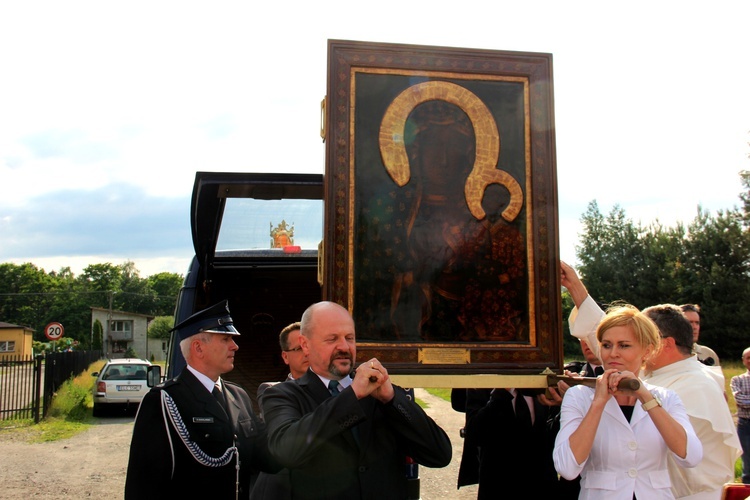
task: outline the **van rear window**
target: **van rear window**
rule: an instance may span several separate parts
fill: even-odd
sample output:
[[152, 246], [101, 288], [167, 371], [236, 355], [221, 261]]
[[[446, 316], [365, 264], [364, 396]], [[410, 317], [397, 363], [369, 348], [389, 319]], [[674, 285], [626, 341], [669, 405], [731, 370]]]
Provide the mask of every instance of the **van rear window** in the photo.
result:
[[278, 249], [280, 253], [287, 251], [295, 251], [297, 246], [301, 250], [317, 250], [318, 243], [323, 239], [323, 201], [302, 199], [262, 200], [249, 198], [227, 198], [216, 247], [217, 251], [231, 250]]

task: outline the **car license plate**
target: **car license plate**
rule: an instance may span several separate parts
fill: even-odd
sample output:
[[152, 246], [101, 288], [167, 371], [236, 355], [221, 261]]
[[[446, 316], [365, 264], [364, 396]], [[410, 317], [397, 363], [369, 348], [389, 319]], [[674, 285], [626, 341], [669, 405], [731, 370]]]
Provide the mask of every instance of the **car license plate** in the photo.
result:
[[137, 391], [141, 389], [141, 385], [119, 385], [116, 387], [118, 391]]

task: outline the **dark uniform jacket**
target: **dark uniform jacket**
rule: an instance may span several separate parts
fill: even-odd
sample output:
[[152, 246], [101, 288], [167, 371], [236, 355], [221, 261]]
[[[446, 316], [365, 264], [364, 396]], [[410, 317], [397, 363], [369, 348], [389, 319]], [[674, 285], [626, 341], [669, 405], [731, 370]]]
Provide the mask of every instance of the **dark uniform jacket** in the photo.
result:
[[290, 471], [293, 499], [379, 499], [407, 499], [407, 483], [404, 458], [410, 457], [419, 464], [430, 467], [443, 467], [448, 465], [452, 456], [452, 445], [447, 435], [402, 388], [394, 386], [395, 396], [391, 402], [384, 405], [371, 396], [358, 400], [351, 387], [345, 388], [337, 397], [332, 396], [316, 374], [309, 370], [302, 378], [268, 387], [262, 399], [263, 412], [269, 433], [269, 444], [272, 454]]
[[236, 492], [236, 456], [224, 466], [214, 467], [204, 465], [194, 458], [174, 424], [162, 402], [162, 391], [170, 396], [183, 423], [188, 442], [212, 457], [220, 457], [235, 444], [238, 448], [241, 467], [239, 474], [239, 498], [248, 498], [252, 478], [260, 470], [274, 472], [281, 469], [268, 453], [266, 428], [253, 412], [250, 398], [240, 386], [224, 381], [223, 386], [229, 412], [229, 416], [218, 402], [189, 370], [185, 369], [180, 375], [162, 385], [153, 388], [143, 399], [135, 420], [125, 487], [125, 500], [178, 498], [187, 499], [234, 499]]

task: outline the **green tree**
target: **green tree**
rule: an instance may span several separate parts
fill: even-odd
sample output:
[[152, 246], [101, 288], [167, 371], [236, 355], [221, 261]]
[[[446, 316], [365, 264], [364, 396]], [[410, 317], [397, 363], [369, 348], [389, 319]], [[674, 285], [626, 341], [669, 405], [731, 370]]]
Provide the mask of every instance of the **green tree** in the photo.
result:
[[148, 337], [153, 338], [168, 339], [170, 336], [170, 332], [174, 325], [174, 316], [156, 316], [150, 323], [148, 329]]
[[739, 195], [740, 199], [742, 202], [742, 212], [743, 224], [746, 228], [750, 227], [750, 171], [744, 170], [740, 172], [740, 176], [741, 184], [744, 190], [745, 191]]
[[700, 342], [712, 347], [722, 357], [729, 356], [738, 358], [743, 349], [747, 346], [747, 326], [750, 322], [750, 312], [746, 306], [750, 293], [750, 241], [747, 230], [743, 226], [746, 215], [736, 210], [720, 210], [715, 217], [701, 210], [689, 227], [689, 238], [677, 270], [680, 284], [679, 303], [695, 303], [701, 307], [701, 333]]
[[50, 290], [54, 298], [53, 304], [47, 313], [46, 321], [59, 321], [65, 328], [65, 337], [77, 340], [82, 348], [90, 348], [91, 340], [91, 318], [90, 301], [92, 297], [102, 297], [101, 293], [90, 293], [85, 290], [82, 283], [77, 280], [69, 268], [64, 268], [58, 273], [53, 272], [49, 274], [55, 278], [55, 287]]
[[120, 266], [120, 289], [115, 302], [118, 310], [142, 314], [153, 314], [155, 307], [155, 294], [150, 287], [147, 279], [141, 278], [139, 272], [132, 261], [128, 261]]
[[573, 301], [567, 290], [563, 289], [561, 296], [562, 302], [562, 316], [563, 320], [562, 324], [563, 340], [563, 350], [565, 359], [573, 358], [576, 359], [581, 359], [581, 348], [578, 340], [570, 334], [568, 319], [574, 306]]
[[91, 306], [95, 307], [108, 308], [112, 305], [114, 309], [114, 304], [109, 303], [112, 296], [108, 294], [122, 290], [122, 274], [120, 268], [110, 263], [103, 264], [93, 264], [86, 267], [78, 278], [82, 285], [85, 292], [99, 292], [99, 295], [93, 295], [89, 301]]
[[170, 273], [161, 273], [148, 278], [141, 278], [133, 262], [129, 261], [119, 265], [109, 263], [88, 265], [79, 277], [74, 276], [69, 267], [48, 273], [30, 263], [19, 265], [11, 263], [0, 264], [0, 321], [31, 327], [34, 331], [34, 341], [45, 342], [44, 327], [51, 321], [61, 322], [65, 329], [65, 338], [76, 342], [79, 348], [101, 348], [102, 325], [91, 325], [91, 308], [96, 307], [156, 316], [172, 314], [183, 279], [181, 275]]
[[615, 206], [607, 217], [602, 215], [595, 200], [591, 202], [581, 219], [584, 229], [576, 252], [579, 262], [578, 271], [594, 299], [605, 304], [617, 301], [628, 302], [640, 308], [662, 303], [695, 303], [700, 305], [702, 313], [701, 342], [712, 347], [721, 356], [737, 357], [747, 343], [747, 326], [750, 322], [750, 311], [745, 307], [750, 295], [750, 173], [744, 171], [741, 176], [745, 192], [739, 196], [743, 201], [743, 210], [731, 209], [718, 211], [714, 216], [699, 207], [695, 218], [686, 228], [680, 221], [673, 227], [665, 227], [657, 221], [646, 227], [634, 224], [620, 207]]
[[91, 349], [98, 350], [103, 350], [103, 331], [104, 331], [102, 323], [97, 319], [92, 326], [92, 331], [93, 341]]
[[42, 318], [50, 307], [51, 295], [50, 291], [52, 278], [46, 275], [44, 271], [29, 263], [18, 265], [10, 263], [0, 265], [0, 316], [4, 322], [26, 326], [34, 330], [33, 340], [40, 341], [46, 340], [43, 332], [45, 324]]
[[615, 206], [606, 218], [600, 212], [595, 201], [590, 203], [587, 211], [581, 219], [584, 227], [581, 244], [576, 250], [581, 264], [578, 270], [593, 298], [601, 303], [626, 302], [641, 308], [675, 298], [679, 287], [675, 279], [675, 263], [683, 251], [685, 229], [680, 223], [674, 228], [664, 227], [658, 220], [647, 227], [633, 223], [619, 206]]
[[151, 289], [155, 295], [155, 310], [152, 312], [157, 315], [173, 315], [176, 304], [176, 300], [185, 278], [179, 274], [166, 272], [162, 272], [148, 277], [148, 282]]
[[5, 322], [31, 327], [34, 331], [34, 340], [45, 341], [44, 328], [49, 321], [53, 321], [50, 317], [54, 302], [54, 292], [56, 288], [56, 277], [47, 274], [42, 270], [30, 263], [18, 265], [11, 263], [0, 264], [0, 316]]

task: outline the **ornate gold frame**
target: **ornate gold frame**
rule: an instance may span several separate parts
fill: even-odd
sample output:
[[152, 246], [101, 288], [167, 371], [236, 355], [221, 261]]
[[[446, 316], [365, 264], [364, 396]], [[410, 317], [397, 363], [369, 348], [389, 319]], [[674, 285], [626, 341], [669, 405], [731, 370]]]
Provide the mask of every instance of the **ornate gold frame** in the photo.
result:
[[[329, 40], [328, 85], [322, 130], [326, 143], [326, 229], [323, 248], [324, 278], [323, 297], [349, 307], [356, 321], [359, 360], [378, 356], [393, 374], [539, 374], [544, 368], [561, 369], [562, 354], [555, 153], [551, 54], [496, 51]], [[466, 163], [460, 149], [444, 146], [436, 149], [451, 153], [472, 168], [465, 179], [451, 169], [436, 170], [426, 159], [417, 173], [408, 154], [434, 155], [435, 139], [419, 144], [419, 134], [436, 130], [450, 140], [453, 134], [463, 134], [456, 143], [462, 146], [472, 140]], [[461, 249], [494, 248], [491, 258], [474, 259], [469, 251], [459, 272], [441, 269], [433, 282], [434, 268], [413, 273], [406, 262], [421, 268], [420, 258], [435, 248], [434, 241], [443, 242], [458, 256]], [[513, 251], [521, 257], [522, 277], [493, 268], [509, 266], [502, 246], [516, 240], [522, 243]], [[483, 206], [489, 187], [496, 185], [507, 193], [506, 204], [489, 214]], [[443, 193], [429, 189], [452, 175], [462, 183], [445, 181], [440, 190], [461, 191], [466, 206], [450, 205]], [[436, 218], [450, 218], [443, 235], [425, 225]], [[452, 292], [479, 290], [478, 301]], [[472, 275], [481, 260], [491, 271], [482, 270], [482, 279]], [[511, 326], [496, 326], [506, 315], [514, 318]], [[508, 312], [489, 313], [498, 301]], [[502, 283], [485, 286], [487, 276]], [[463, 226], [471, 226], [466, 235], [456, 234]], [[496, 297], [504, 294], [513, 298], [501, 303]], [[450, 285], [450, 278], [470, 285]], [[481, 233], [481, 243], [471, 239]], [[428, 117], [419, 123], [417, 115]]]

